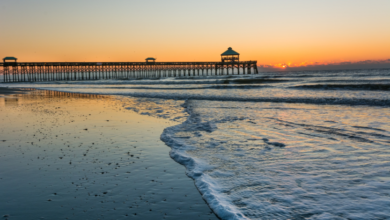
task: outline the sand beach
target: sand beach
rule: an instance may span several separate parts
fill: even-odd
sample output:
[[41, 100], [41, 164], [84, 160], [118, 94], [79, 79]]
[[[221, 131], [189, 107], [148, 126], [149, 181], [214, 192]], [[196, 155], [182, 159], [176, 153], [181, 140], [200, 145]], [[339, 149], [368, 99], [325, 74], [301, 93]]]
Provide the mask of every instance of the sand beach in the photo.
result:
[[135, 218], [142, 219], [218, 219], [205, 202], [195, 186], [193, 180], [186, 176], [184, 167], [172, 160], [169, 156], [170, 148], [159, 139], [165, 127], [175, 125], [174, 121], [138, 114], [123, 108], [123, 98], [120, 102], [113, 96], [106, 96], [43, 91], [29, 91], [14, 89], [0, 88], [0, 172], [0, 214], [3, 219], [127, 219]]

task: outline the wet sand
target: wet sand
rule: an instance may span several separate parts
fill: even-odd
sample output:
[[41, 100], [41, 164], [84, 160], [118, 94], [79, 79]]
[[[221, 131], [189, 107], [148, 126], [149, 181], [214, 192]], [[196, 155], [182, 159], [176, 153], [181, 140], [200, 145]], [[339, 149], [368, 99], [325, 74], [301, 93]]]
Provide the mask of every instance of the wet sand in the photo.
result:
[[22, 89], [12, 88], [4, 87], [0, 87], [0, 95], [5, 95], [20, 94], [25, 94], [29, 91]]
[[213, 213], [201, 197], [192, 180], [186, 176], [184, 167], [173, 161], [169, 156], [169, 148], [159, 139], [164, 127], [175, 125], [172, 121], [141, 115], [123, 108], [123, 103], [114, 98], [105, 96], [71, 95], [36, 91], [24, 95], [25, 91], [17, 91], [21, 94], [10, 95], [12, 90], [1, 88], [0, 94], [8, 94], [0, 96], [0, 214], [3, 219], [128, 219], [132, 218], [147, 219], [218, 219]]

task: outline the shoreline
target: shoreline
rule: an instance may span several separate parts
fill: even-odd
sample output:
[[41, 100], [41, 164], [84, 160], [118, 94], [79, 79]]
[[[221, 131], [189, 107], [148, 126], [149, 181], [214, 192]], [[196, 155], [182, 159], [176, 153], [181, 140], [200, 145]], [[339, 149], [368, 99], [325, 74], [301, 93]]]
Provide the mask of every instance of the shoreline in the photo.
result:
[[[139, 217], [143, 219], [180, 219], [184, 218], [205, 219], [218, 219], [202, 198], [192, 179], [185, 175], [185, 167], [177, 163], [169, 157], [170, 148], [159, 139], [163, 130], [175, 123], [171, 121], [138, 114], [123, 108], [122, 102], [108, 96], [74, 97], [46, 95], [44, 90], [37, 90], [31, 93], [18, 89], [0, 89], [1, 129], [1, 177], [0, 184], [3, 189], [11, 189], [1, 193], [0, 215], [15, 219], [57, 218], [80, 219], [126, 219], [132, 217]], [[6, 98], [16, 99], [12, 102], [5, 102]]]
[[0, 87], [0, 95], [8, 95], [25, 94], [29, 92], [25, 89], [12, 88], [6, 87]]

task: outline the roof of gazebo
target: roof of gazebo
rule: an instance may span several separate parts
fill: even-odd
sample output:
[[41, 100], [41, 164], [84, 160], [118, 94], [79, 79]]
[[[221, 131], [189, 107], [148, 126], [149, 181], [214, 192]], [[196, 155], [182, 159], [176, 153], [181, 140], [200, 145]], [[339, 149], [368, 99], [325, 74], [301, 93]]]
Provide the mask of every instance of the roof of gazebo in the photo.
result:
[[222, 55], [238, 55], [240, 54], [235, 51], [231, 49], [233, 48], [229, 47], [228, 50], [221, 54]]
[[3, 60], [17, 60], [17, 58], [13, 57], [7, 57], [3, 58]]

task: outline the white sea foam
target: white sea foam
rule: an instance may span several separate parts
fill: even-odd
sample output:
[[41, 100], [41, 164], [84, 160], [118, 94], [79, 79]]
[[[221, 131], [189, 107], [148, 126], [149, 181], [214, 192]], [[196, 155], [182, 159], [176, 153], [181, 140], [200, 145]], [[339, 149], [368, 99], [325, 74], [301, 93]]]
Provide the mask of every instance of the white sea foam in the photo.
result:
[[[196, 148], [187, 144], [182, 137], [176, 137], [175, 134], [183, 129], [183, 124], [172, 127], [166, 128], [161, 136], [161, 140], [163, 141], [172, 148], [170, 155], [173, 159], [187, 168], [187, 175], [194, 179], [197, 187], [202, 194], [204, 199], [208, 202], [209, 205], [220, 218], [225, 219], [247, 219], [234, 205], [233, 206], [226, 196], [222, 194], [219, 186], [211, 177], [204, 173], [207, 170], [213, 169], [213, 166], [199, 158], [195, 158], [188, 155], [186, 152]], [[210, 131], [210, 125], [204, 124], [204, 126], [200, 125], [195, 128], [197, 130], [201, 130]]]
[[[364, 109], [344, 109], [344, 107], [319, 107], [296, 105], [286, 108], [289, 104], [246, 104], [230, 102], [189, 101], [184, 105], [191, 116], [182, 124], [165, 129], [161, 139], [172, 148], [171, 157], [178, 162], [186, 166], [189, 176], [195, 180], [196, 185], [212, 209], [223, 219], [368, 219], [390, 217], [390, 212], [384, 209], [390, 204], [390, 198], [386, 193], [390, 179], [385, 179], [389, 174], [388, 160], [390, 153], [386, 146], [390, 140], [390, 133], [384, 129], [379, 133], [365, 132], [347, 125], [350, 121], [347, 116], [357, 116]], [[322, 125], [321, 116], [325, 110], [329, 114], [325, 117], [333, 117], [334, 121], [342, 120], [331, 127]], [[281, 113], [294, 114], [289, 117], [296, 122], [281, 121], [280, 117], [274, 117]], [[305, 115], [309, 112], [313, 124], [296, 123], [305, 121]], [[362, 123], [375, 124], [375, 119], [358, 122], [354, 117], [354, 123]], [[372, 110], [369, 114], [382, 114], [380, 110], [376, 111]], [[339, 112], [337, 116], [330, 116], [333, 112]], [[371, 166], [383, 168], [373, 170]], [[249, 106], [251, 110], [244, 111]], [[341, 110], [345, 111], [340, 115]]]

